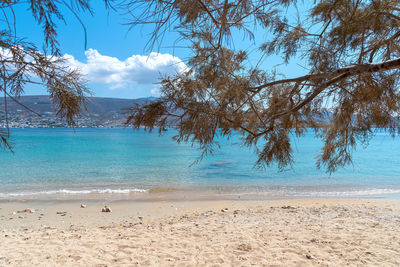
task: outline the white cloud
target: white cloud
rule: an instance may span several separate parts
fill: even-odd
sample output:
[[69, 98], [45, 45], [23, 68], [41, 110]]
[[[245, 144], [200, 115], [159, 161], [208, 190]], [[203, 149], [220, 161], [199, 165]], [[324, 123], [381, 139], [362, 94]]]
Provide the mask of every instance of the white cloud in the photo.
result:
[[[172, 75], [186, 70], [188, 68], [180, 59], [169, 54], [163, 54], [152, 52], [149, 56], [141, 55], [133, 55], [122, 61], [115, 57], [106, 56], [101, 54], [95, 49], [90, 49], [85, 52], [86, 62], [84, 63], [77, 60], [71, 55], [66, 54], [64, 57], [66, 58], [69, 65], [74, 68], [78, 68], [86, 77], [90, 82], [108, 84], [110, 89], [113, 90], [123, 88], [133, 84], [148, 85], [159, 82], [159, 78], [165, 76]], [[154, 88], [151, 93], [157, 94]]]

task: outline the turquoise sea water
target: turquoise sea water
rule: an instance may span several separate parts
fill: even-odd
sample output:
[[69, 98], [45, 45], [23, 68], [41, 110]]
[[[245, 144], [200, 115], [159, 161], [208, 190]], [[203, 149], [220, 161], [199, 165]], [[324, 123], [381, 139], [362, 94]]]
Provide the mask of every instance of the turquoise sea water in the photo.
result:
[[74, 131], [70, 129], [12, 129], [12, 133], [15, 153], [0, 152], [0, 199], [77, 198], [93, 197], [121, 199], [147, 196], [153, 192], [187, 192], [187, 196], [195, 192], [204, 192], [227, 196], [250, 196], [258, 198], [291, 197], [375, 197], [398, 198], [400, 194], [400, 162], [399, 158], [400, 142], [384, 133], [378, 134], [366, 149], [359, 146], [354, 154], [354, 165], [341, 169], [332, 175], [327, 174], [315, 167], [315, 158], [321, 149], [321, 142], [311, 133], [299, 139], [294, 140], [295, 163], [292, 169], [280, 172], [275, 168], [261, 170], [252, 168], [256, 157], [251, 149], [240, 146], [238, 137], [227, 140], [220, 139], [221, 148], [215, 151], [215, 155], [206, 157], [199, 164], [191, 165], [200, 155], [199, 149], [188, 144], [177, 144], [170, 138], [177, 133], [173, 129], [166, 132], [160, 138], [157, 133], [150, 134], [141, 130], [137, 131], [130, 129], [78, 129]]

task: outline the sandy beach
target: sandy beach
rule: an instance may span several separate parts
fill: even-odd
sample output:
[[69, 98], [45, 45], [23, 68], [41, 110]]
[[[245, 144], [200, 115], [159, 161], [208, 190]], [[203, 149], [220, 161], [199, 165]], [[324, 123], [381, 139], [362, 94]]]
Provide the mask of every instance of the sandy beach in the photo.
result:
[[400, 266], [400, 200], [324, 199], [295, 199], [293, 200], [235, 201], [133, 201], [108, 203], [113, 211], [109, 213], [100, 212], [104, 203], [94, 202], [85, 203], [86, 207], [81, 209], [81, 203], [76, 201], [64, 202], [0, 202], [0, 266], [265, 266]]

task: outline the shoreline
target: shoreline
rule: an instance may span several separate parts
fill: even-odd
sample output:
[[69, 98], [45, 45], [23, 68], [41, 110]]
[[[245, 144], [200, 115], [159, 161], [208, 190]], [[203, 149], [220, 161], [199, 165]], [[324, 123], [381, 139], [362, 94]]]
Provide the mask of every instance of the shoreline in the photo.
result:
[[251, 202], [286, 201], [307, 200], [327, 200], [325, 201], [334, 200], [362, 200], [367, 201], [367, 200], [390, 201], [400, 201], [400, 194], [386, 195], [350, 196], [335, 196], [337, 197], [328, 196], [262, 196], [250, 194], [238, 195], [239, 194], [220, 195], [216, 194], [212, 195], [188, 196], [176, 195], [166, 195], [162, 194], [156, 196], [152, 195], [144, 197], [129, 197], [123, 198], [119, 197], [97, 198], [40, 198], [37, 199], [31, 198], [0, 199], [0, 206], [15, 203], [27, 203], [47, 205], [54, 205], [65, 203], [90, 203], [95, 204], [104, 203], [108, 204], [117, 203], [150, 203], [173, 202], [209, 202], [213, 201], [220, 202], [226, 201]]
[[[165, 201], [118, 201], [109, 203], [95, 202], [86, 202], [86, 208], [80, 208], [81, 201], [48, 203], [38, 202], [0, 202], [0, 265], [20, 266], [44, 264], [55, 266], [119, 266], [123, 265], [136, 266], [173, 266], [180, 265], [191, 266], [206, 265], [227, 266], [238, 265], [319, 266], [323, 265], [336, 266], [350, 265], [383, 266], [398, 266], [400, 262], [400, 200], [323, 198], [307, 198], [301, 199], [267, 200], [258, 201], [240, 200]], [[104, 204], [108, 204], [113, 211], [109, 213], [100, 212]], [[34, 213], [20, 212], [29, 209], [35, 209]]]
[[377, 199], [400, 200], [400, 188], [376, 188], [350, 187], [346, 191], [344, 186], [340, 185], [336, 190], [326, 186], [294, 186], [290, 187], [284, 186], [262, 186], [230, 187], [220, 186], [179, 188], [171, 187], [157, 187], [148, 189], [136, 188], [87, 188], [79, 189], [75, 188], [59, 189], [50, 189], [46, 191], [32, 191], [0, 192], [0, 202], [25, 201], [39, 201], [43, 202], [66, 201], [101, 201], [105, 202], [126, 201], [140, 201], [144, 202], [153, 201], [170, 201], [189, 200], [196, 201], [219, 200], [236, 200], [236, 199], [260, 201], [265, 200], [304, 199], [316, 199], [320, 198], [325, 199]]

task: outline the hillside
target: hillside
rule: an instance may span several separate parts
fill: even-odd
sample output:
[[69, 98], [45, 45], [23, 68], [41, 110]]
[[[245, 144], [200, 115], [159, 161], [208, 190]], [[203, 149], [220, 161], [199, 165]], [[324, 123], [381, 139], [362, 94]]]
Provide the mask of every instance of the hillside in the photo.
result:
[[[154, 99], [153, 97], [146, 98], [132, 99], [106, 98], [100, 97], [87, 97], [87, 111], [82, 112], [81, 116], [76, 121], [78, 127], [117, 127], [122, 126], [126, 118], [126, 108], [132, 107], [136, 104], [143, 104]], [[48, 96], [40, 95], [42, 96], [23, 96], [19, 98], [20, 103], [28, 107], [41, 115], [41, 117], [29, 111], [20, 105], [11, 100], [7, 101], [7, 106], [9, 121], [11, 127], [65, 127], [66, 125], [64, 120], [56, 116], [54, 107]], [[4, 104], [4, 98], [0, 96], [0, 114], [1, 118], [0, 123], [0, 127], [5, 127]]]

